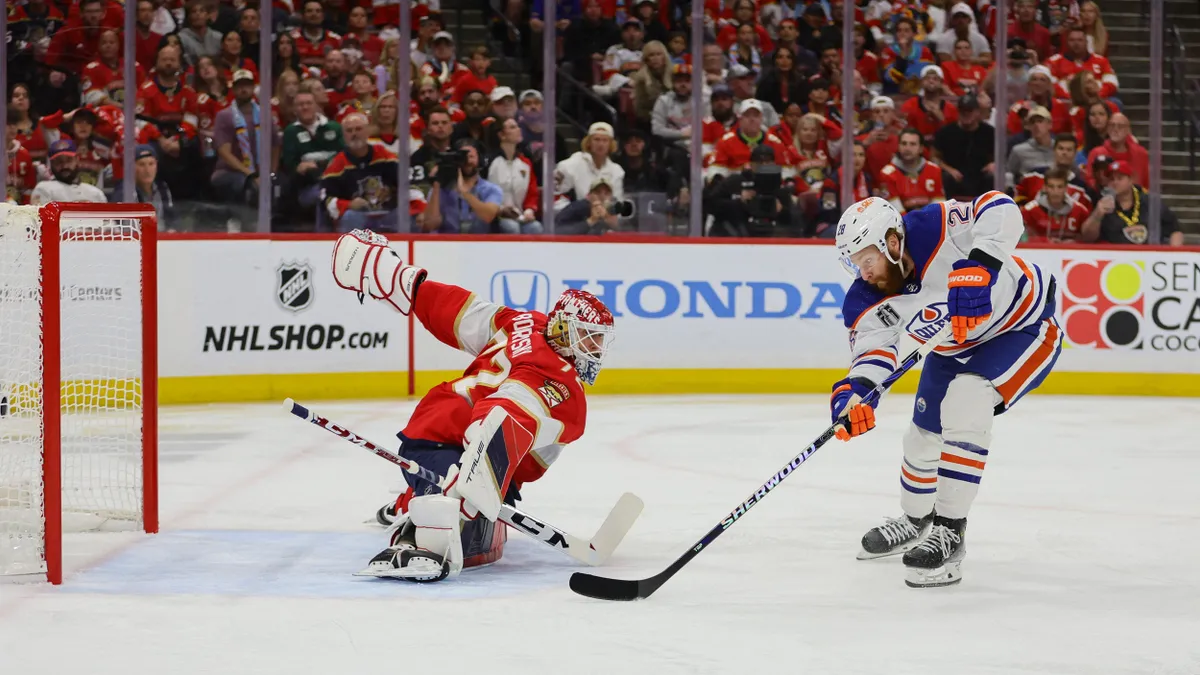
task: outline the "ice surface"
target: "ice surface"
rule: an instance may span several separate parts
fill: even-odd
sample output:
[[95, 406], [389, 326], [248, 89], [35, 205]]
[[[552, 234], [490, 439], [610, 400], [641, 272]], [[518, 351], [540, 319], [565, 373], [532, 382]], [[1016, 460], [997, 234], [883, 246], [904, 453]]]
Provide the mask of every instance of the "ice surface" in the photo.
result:
[[[971, 514], [963, 584], [947, 589], [908, 589], [899, 559], [856, 561], [857, 540], [884, 515], [898, 515], [900, 445], [912, 397], [886, 399], [877, 430], [849, 444], [829, 444], [649, 600], [615, 605], [574, 596], [566, 586], [575, 562], [512, 531], [504, 560], [489, 568], [465, 572], [456, 582], [427, 586], [352, 577], [385, 542], [381, 529], [365, 524], [400, 479], [397, 468], [282, 412], [278, 404], [173, 408], [162, 412], [162, 533], [69, 536], [65, 585], [0, 585], [0, 669], [1, 673], [410, 673], [618, 673], [1026, 674], [1200, 674], [1200, 455], [1194, 439], [1200, 400], [1031, 397], [997, 420], [994, 446], [979, 498]], [[633, 491], [645, 499], [646, 510], [603, 573], [632, 579], [659, 572], [823, 429], [828, 420], [826, 397], [594, 397], [586, 438], [567, 450], [545, 479], [524, 489], [523, 508], [581, 536], [590, 536], [622, 491]], [[311, 404], [321, 413], [388, 445], [414, 405], [402, 402]]]

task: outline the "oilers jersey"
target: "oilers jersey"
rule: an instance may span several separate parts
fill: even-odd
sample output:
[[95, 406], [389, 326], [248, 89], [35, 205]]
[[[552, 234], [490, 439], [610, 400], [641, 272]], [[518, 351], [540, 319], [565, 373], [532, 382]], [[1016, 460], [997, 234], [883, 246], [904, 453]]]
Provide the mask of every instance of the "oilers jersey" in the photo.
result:
[[948, 319], [948, 278], [955, 262], [967, 258], [972, 250], [978, 249], [1003, 263], [991, 292], [993, 312], [990, 318], [970, 332], [964, 344], [949, 341], [936, 348], [937, 353], [965, 361], [978, 346], [1006, 333], [1021, 331], [1040, 325], [1041, 338], [1053, 344], [1061, 337], [1053, 317], [1055, 305], [1055, 281], [1051, 274], [1013, 254], [1024, 230], [1021, 210], [1005, 193], [992, 191], [971, 202], [948, 201], [932, 204], [904, 215], [904, 247], [914, 264], [900, 293], [890, 296], [859, 278], [849, 288], [843, 307], [852, 355], [849, 375], [878, 383], [892, 373], [898, 365], [898, 343], [905, 332], [921, 344], [933, 336]]

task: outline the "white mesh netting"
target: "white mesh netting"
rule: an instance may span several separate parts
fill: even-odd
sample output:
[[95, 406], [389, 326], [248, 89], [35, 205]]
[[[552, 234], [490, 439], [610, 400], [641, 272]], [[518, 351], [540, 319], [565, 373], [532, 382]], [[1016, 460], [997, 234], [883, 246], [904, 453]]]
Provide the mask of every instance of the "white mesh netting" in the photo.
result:
[[40, 393], [43, 380], [42, 251], [40, 214], [36, 207], [0, 207], [0, 575], [44, 572], [46, 519], [43, 510], [43, 451], [61, 456], [63, 531], [134, 528], [142, 521], [142, 275], [139, 220], [63, 214], [60, 223], [60, 249], [61, 313], [61, 412], [61, 447], [43, 447], [44, 420]]

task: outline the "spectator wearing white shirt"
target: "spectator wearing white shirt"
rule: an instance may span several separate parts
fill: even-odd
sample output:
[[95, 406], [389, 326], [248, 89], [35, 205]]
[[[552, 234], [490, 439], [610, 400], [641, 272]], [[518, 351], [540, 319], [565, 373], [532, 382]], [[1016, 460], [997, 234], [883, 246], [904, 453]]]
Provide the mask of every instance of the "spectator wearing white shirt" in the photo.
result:
[[992, 57], [992, 51], [989, 42], [979, 31], [975, 21], [974, 13], [969, 5], [961, 2], [954, 5], [951, 10], [950, 27], [936, 37], [936, 46], [939, 59], [943, 61], [954, 61], [954, 44], [959, 40], [966, 40], [971, 44], [973, 62], [982, 65], [990, 64]]
[[580, 143], [580, 150], [557, 165], [555, 172], [555, 210], [560, 211], [574, 200], [583, 198], [597, 178], [604, 177], [612, 190], [612, 197], [617, 200], [623, 199], [624, 169], [611, 159], [610, 155], [616, 151], [616, 143], [612, 126], [603, 122], [596, 122], [589, 127], [588, 133]]
[[536, 218], [539, 205], [540, 195], [533, 165], [530, 159], [519, 152], [518, 147], [523, 139], [521, 127], [514, 118], [507, 118], [493, 123], [499, 127], [497, 135], [500, 152], [490, 163], [487, 173], [487, 181], [500, 187], [503, 195], [500, 209], [498, 227], [502, 232], [515, 234], [542, 234], [543, 226]]
[[52, 202], [75, 202], [106, 203], [107, 199], [101, 189], [93, 185], [78, 182], [78, 163], [75, 143], [68, 139], [60, 139], [50, 145], [48, 156], [53, 179], [38, 182], [31, 193], [30, 205], [40, 205]]

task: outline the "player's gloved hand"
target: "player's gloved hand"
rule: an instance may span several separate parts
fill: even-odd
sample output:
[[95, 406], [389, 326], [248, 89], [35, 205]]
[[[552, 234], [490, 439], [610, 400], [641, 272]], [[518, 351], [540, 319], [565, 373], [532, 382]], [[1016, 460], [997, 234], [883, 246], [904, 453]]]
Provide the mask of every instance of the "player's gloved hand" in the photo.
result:
[[388, 240], [380, 234], [366, 230], [355, 230], [340, 236], [335, 245], [332, 258], [334, 280], [340, 287], [357, 292], [361, 303], [364, 294], [387, 302], [403, 315], [410, 313], [419, 286], [427, 274], [424, 269], [405, 264], [398, 254], [388, 246]]
[[873, 384], [863, 378], [847, 378], [834, 383], [831, 399], [831, 417], [833, 422], [843, 421], [844, 427], [837, 430], [836, 435], [840, 440], [847, 441], [851, 438], [863, 434], [875, 427], [874, 406], [863, 401], [874, 388]]
[[954, 339], [961, 344], [967, 340], [969, 332], [984, 323], [991, 317], [993, 310], [991, 298], [991, 291], [997, 277], [997, 271], [976, 260], [966, 259], [955, 262], [948, 278], [948, 308]]

